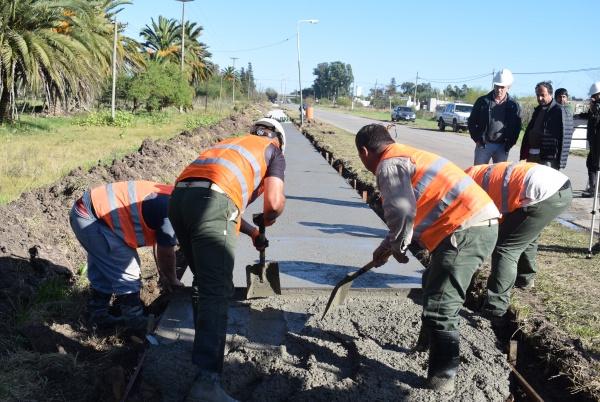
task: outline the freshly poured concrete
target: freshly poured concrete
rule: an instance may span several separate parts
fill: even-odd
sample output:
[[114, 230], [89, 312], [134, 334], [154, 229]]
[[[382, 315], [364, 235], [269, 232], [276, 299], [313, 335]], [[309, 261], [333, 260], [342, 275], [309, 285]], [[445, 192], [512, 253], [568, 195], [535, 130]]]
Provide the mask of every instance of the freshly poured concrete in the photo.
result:
[[[230, 305], [224, 364], [223, 385], [228, 394], [240, 401], [427, 401], [506, 401], [510, 393], [509, 368], [488, 321], [467, 310], [461, 311], [461, 362], [454, 393], [440, 393], [425, 389], [428, 353], [410, 353], [408, 349], [416, 343], [420, 326], [420, 279], [424, 267], [411, 255], [409, 264], [399, 264], [392, 259], [388, 264], [365, 274], [355, 281], [353, 288], [364, 292], [350, 292], [344, 303], [321, 320], [331, 288], [348, 273], [367, 263], [386, 232], [385, 226], [356, 193], [322, 158], [291, 124], [285, 124], [288, 144], [285, 194], [287, 198], [285, 213], [266, 231], [271, 245], [266, 251], [267, 261], [279, 261], [283, 295], [263, 299], [243, 300], [243, 289], [237, 292]], [[159, 344], [148, 349], [141, 378], [158, 389], [162, 401], [182, 402], [191, 388], [194, 372], [191, 360], [194, 333], [193, 316], [188, 289], [174, 293], [155, 336]], [[247, 236], [240, 234], [234, 277], [235, 287], [246, 288], [245, 265], [258, 263], [258, 253]], [[247, 219], [263, 209], [261, 199], [244, 213]], [[189, 286], [191, 280], [189, 270], [181, 280]]]
[[[285, 176], [285, 187], [286, 203], [284, 212], [273, 226], [266, 228], [266, 235], [271, 245], [266, 250], [266, 261], [279, 261], [281, 284], [282, 288], [331, 288], [349, 273], [357, 270], [371, 260], [373, 251], [377, 248], [387, 232], [386, 226], [344, 179], [324, 159], [292, 123], [283, 123], [287, 141], [285, 156], [287, 165]], [[392, 258], [389, 263], [366, 274], [354, 281], [353, 288], [420, 288], [421, 276], [424, 268], [411, 254], [409, 264], [399, 264]], [[246, 266], [258, 263], [259, 255], [248, 236], [239, 234], [234, 273], [235, 287], [246, 288]], [[251, 223], [253, 213], [263, 212], [263, 201], [262, 197], [248, 207], [243, 216]]]

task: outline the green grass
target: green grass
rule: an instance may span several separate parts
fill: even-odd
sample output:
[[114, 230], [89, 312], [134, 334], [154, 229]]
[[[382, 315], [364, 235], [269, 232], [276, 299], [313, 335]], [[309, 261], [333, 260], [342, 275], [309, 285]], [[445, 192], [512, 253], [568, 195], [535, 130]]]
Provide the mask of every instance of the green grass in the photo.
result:
[[14, 124], [0, 126], [0, 204], [5, 204], [18, 198], [22, 193], [56, 181], [72, 170], [80, 166], [86, 170], [99, 162], [108, 163], [138, 149], [142, 142], [149, 137], [154, 140], [171, 138], [186, 130], [213, 124], [232, 113], [233, 108], [218, 106], [204, 111], [204, 107], [190, 113], [181, 114], [175, 109], [157, 113], [138, 112], [137, 116], [124, 112], [117, 113], [114, 125], [110, 123], [110, 113], [105, 111], [84, 114], [71, 118], [47, 118], [24, 115]]

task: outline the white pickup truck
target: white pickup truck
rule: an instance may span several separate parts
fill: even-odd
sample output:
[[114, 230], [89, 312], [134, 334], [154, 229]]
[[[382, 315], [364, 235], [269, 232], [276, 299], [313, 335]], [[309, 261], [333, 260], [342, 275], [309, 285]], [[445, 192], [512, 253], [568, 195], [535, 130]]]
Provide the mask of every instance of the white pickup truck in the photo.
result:
[[453, 103], [448, 103], [442, 110], [437, 113], [438, 126], [441, 131], [445, 131], [445, 126], [451, 126], [454, 132], [461, 130], [468, 131], [467, 122], [474, 105], [458, 102]]

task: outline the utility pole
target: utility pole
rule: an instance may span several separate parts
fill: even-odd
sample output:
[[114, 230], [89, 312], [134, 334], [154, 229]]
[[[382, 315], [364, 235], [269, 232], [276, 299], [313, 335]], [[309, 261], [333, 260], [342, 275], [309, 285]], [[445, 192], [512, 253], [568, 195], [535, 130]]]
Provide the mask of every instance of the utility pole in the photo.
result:
[[493, 69], [492, 78], [492, 90], [494, 87], [494, 82], [493, 84], [495, 73], [495, 68]]
[[114, 123], [115, 119], [115, 112], [116, 90], [116, 56], [117, 38], [118, 32], [117, 21], [117, 17], [115, 14], [114, 25], [114, 33], [113, 50], [112, 83], [112, 88], [111, 111], [111, 122]]
[[[181, 46], [181, 71], [183, 75], [184, 67], [184, 63], [185, 31], [185, 4], [186, 2], [195, 1], [193, 0], [175, 0], [182, 2], [182, 13], [181, 32], [182, 38], [181, 36], [182, 41]], [[180, 105], [180, 113], [183, 113], [183, 105]]]
[[416, 106], [416, 98], [418, 82], [418, 70], [417, 73], [415, 81], [415, 86], [414, 97], [415, 109], [417, 109], [418, 110]]
[[376, 78], [375, 89], [375, 90], [373, 98], [373, 105], [371, 106], [375, 107], [374, 104], [375, 106], [375, 102], [377, 95], [377, 80]]
[[239, 58], [236, 57], [230, 57], [230, 59], [233, 59], [233, 80], [232, 101], [234, 104], [235, 100], [235, 64], [235, 60]]
[[355, 90], [355, 82], [353, 82], [352, 97], [351, 110], [353, 110], [354, 100], [355, 94], [354, 96]]
[[220, 102], [222, 99], [222, 84], [223, 76], [221, 73], [220, 80]]

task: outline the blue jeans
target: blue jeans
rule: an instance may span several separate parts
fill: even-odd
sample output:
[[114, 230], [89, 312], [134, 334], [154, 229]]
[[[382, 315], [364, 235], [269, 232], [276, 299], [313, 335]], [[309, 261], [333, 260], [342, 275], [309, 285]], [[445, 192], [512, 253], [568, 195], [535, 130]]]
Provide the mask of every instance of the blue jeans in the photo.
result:
[[138, 292], [142, 288], [140, 269], [140, 261], [137, 250], [126, 244], [124, 240], [114, 233], [110, 227], [100, 219], [82, 218], [73, 207], [70, 214], [70, 222], [73, 232], [84, 249], [88, 253], [87, 264], [87, 274], [93, 289], [103, 293], [110, 294], [114, 293], [118, 296]]
[[483, 146], [477, 146], [476, 144], [475, 150], [474, 165], [489, 164], [492, 158], [493, 163], [506, 162], [508, 158], [508, 153], [504, 149], [504, 143], [487, 143]]

